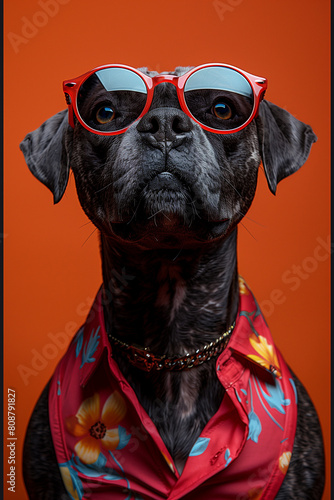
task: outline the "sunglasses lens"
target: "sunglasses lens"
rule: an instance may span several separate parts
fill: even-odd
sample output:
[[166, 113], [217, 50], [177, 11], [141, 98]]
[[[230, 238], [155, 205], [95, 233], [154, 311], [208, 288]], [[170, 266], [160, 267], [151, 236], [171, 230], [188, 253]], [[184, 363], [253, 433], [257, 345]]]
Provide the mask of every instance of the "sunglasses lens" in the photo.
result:
[[121, 130], [137, 120], [145, 106], [147, 98], [147, 89], [144, 81], [136, 72], [123, 68], [114, 67], [98, 70], [86, 79], [79, 89], [77, 100], [77, 109], [81, 118], [90, 128], [99, 132], [115, 132]]
[[232, 130], [241, 126], [249, 119], [252, 113], [254, 105], [254, 97], [252, 87], [246, 78], [239, 72], [231, 68], [216, 66], [212, 66], [207, 68], [202, 68], [190, 75], [185, 84], [184, 89], [184, 96], [187, 107], [194, 118], [202, 124], [216, 130]]

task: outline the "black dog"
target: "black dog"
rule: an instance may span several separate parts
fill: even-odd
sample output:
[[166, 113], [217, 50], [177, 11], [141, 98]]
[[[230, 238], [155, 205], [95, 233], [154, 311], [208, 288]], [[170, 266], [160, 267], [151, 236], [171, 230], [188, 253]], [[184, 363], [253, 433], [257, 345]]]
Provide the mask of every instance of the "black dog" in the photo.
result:
[[[275, 194], [277, 183], [297, 170], [303, 165], [316, 138], [310, 127], [297, 120], [286, 111], [266, 101], [261, 102], [258, 116], [239, 132], [223, 135], [205, 131], [181, 110], [174, 85], [163, 83], [156, 87], [150, 110], [122, 134], [107, 136], [91, 133], [76, 120], [74, 128], [69, 127], [67, 111], [60, 112], [26, 137], [21, 146], [31, 172], [53, 192], [55, 204], [60, 201], [67, 184], [70, 166], [74, 174], [79, 200], [86, 214], [100, 231], [103, 278], [105, 324], [113, 347], [113, 357], [135, 392], [140, 403], [154, 423], [180, 475], [201, 432], [220, 407], [225, 391], [217, 376], [216, 367], [217, 356], [212, 351], [206, 361], [186, 370], [174, 371], [162, 369], [146, 371], [129, 361], [129, 345], [147, 346], [156, 356], [165, 355], [168, 360], [186, 353], [194, 353], [214, 341], [234, 323], [238, 312], [239, 292], [236, 251], [237, 225], [249, 209], [255, 193], [259, 165], [262, 161], [270, 190]], [[290, 465], [276, 499], [321, 499], [324, 482], [324, 463], [321, 431], [316, 412], [303, 385], [294, 377], [298, 395], [297, 428]], [[24, 451], [24, 478], [30, 499], [72, 499], [64, 488], [52, 443], [49, 419], [47, 386], [37, 404], [29, 424]], [[178, 68], [174, 74], [181, 75], [186, 69]], [[133, 347], [131, 356], [141, 356]], [[256, 498], [240, 496], [234, 498]]]

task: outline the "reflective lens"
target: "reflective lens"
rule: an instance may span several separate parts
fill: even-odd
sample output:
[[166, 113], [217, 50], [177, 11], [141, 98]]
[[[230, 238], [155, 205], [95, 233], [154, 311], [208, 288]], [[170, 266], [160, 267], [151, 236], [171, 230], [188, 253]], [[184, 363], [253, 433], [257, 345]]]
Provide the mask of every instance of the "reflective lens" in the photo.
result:
[[106, 68], [95, 72], [82, 84], [78, 93], [77, 102], [77, 109], [81, 118], [90, 128], [99, 132], [113, 132], [121, 130], [137, 120], [145, 106], [147, 98], [147, 89], [144, 80], [133, 71], [122, 68], [115, 67], [113, 68]]
[[214, 66], [203, 68], [195, 72], [187, 79], [184, 89], [184, 96], [187, 107], [194, 118], [202, 124], [217, 130], [232, 130], [241, 126], [249, 119], [252, 113], [254, 105], [254, 97], [252, 87], [246, 78], [237, 71], [231, 68]]

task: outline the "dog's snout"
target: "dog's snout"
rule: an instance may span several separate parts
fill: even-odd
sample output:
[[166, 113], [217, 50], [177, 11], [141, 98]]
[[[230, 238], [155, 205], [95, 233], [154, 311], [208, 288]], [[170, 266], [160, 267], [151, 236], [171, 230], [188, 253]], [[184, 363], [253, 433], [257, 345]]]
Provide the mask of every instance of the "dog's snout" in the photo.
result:
[[171, 148], [179, 145], [188, 137], [192, 130], [193, 126], [191, 119], [182, 111], [176, 108], [158, 108], [150, 111], [140, 120], [137, 126], [137, 131], [153, 146], [159, 148], [166, 145]]

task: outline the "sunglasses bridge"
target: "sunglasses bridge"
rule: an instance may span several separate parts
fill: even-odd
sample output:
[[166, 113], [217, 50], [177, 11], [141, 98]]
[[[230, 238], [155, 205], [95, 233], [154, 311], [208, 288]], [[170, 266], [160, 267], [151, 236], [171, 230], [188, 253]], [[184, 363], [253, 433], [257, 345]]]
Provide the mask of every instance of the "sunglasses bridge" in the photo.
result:
[[170, 83], [176, 87], [181, 88], [180, 84], [179, 86], [178, 84], [180, 80], [180, 77], [175, 75], [166, 74], [164, 75], [158, 75], [151, 77], [150, 77], [152, 81], [153, 85], [149, 88], [154, 88], [158, 85], [164, 83]]

